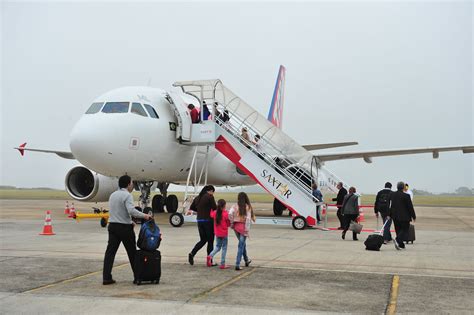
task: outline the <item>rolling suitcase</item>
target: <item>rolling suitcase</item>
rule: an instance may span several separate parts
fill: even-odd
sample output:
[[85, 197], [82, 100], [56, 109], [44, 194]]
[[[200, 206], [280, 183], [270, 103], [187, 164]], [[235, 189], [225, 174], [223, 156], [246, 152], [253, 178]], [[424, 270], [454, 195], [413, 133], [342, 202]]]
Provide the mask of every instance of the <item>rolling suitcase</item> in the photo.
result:
[[384, 242], [383, 233], [385, 226], [386, 225], [388, 221], [386, 221], [384, 225], [382, 227], [380, 231], [370, 235], [368, 237], [364, 243], [366, 247], [366, 250], [379, 251], [381, 247]]
[[379, 251], [381, 247], [384, 242], [383, 236], [379, 234], [370, 234], [364, 243], [366, 247], [366, 250]]
[[135, 282], [138, 286], [143, 282], [149, 282], [157, 284], [159, 283], [161, 275], [161, 254], [159, 250], [151, 251], [138, 250], [136, 254], [134, 265], [135, 278]]
[[405, 243], [411, 242], [413, 245], [413, 243], [416, 239], [415, 234], [415, 226], [412, 224], [410, 224], [407, 237], [405, 240]]

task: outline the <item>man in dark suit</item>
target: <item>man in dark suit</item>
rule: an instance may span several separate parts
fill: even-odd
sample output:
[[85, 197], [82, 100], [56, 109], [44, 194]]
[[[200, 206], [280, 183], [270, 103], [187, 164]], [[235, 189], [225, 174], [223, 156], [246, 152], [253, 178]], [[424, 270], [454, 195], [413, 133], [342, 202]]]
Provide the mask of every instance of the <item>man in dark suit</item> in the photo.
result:
[[341, 210], [344, 199], [344, 198], [347, 194], [347, 190], [343, 187], [343, 183], [341, 182], [339, 182], [336, 187], [340, 190], [339, 191], [337, 197], [332, 199], [332, 201], [336, 201], [337, 203], [337, 216], [339, 220], [340, 224], [341, 225], [337, 228], [340, 230], [344, 229], [343, 228], [343, 216]]
[[390, 199], [390, 218], [393, 219], [397, 236], [394, 242], [396, 249], [405, 248], [404, 240], [408, 235], [410, 221], [416, 221], [416, 216], [414, 208], [411, 199], [409, 195], [403, 192], [405, 185], [402, 181], [397, 184], [397, 191], [392, 193]]

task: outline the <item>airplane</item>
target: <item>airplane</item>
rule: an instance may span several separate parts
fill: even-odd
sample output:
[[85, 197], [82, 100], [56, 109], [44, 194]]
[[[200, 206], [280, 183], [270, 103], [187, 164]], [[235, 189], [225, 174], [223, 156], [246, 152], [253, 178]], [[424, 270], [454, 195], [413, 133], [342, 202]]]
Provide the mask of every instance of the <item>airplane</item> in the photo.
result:
[[[440, 152], [451, 151], [474, 152], [474, 146], [458, 146], [369, 151], [328, 154], [312, 154], [316, 150], [354, 145], [358, 142], [345, 142], [299, 145], [281, 131], [282, 126], [286, 70], [284, 66], [280, 66], [268, 115], [265, 119], [266, 125], [261, 120], [260, 114], [240, 104], [245, 104], [242, 100], [225, 88], [220, 80], [184, 81], [173, 84], [178, 90], [168, 91], [157, 88], [141, 86], [122, 87], [108, 92], [96, 98], [73, 128], [70, 137], [70, 151], [60, 151], [26, 148], [26, 142], [16, 148], [23, 156], [25, 151], [53, 153], [63, 158], [76, 160], [81, 164], [70, 169], [65, 177], [66, 191], [74, 200], [100, 202], [107, 201], [111, 193], [118, 189], [117, 177], [127, 173], [134, 179], [135, 189], [141, 192], [139, 203], [143, 211], [163, 212], [165, 207], [168, 213], [174, 214], [180, 205], [177, 196], [173, 194], [168, 195], [168, 188], [171, 183], [181, 185], [198, 185], [196, 178], [191, 178], [191, 172], [197, 169], [206, 170], [206, 183], [218, 186], [240, 186], [262, 184], [247, 167], [223, 153], [222, 138], [216, 139], [213, 131], [218, 127], [225, 131], [229, 122], [220, 121], [218, 112], [231, 109], [230, 119], [235, 125], [234, 138], [243, 126], [254, 129], [254, 135], [260, 131], [255, 129], [258, 124], [267, 126], [261, 138], [276, 139], [273, 143], [265, 142], [268, 152], [259, 154], [260, 158], [265, 157], [280, 175], [286, 174], [290, 181], [307, 192], [313, 181], [317, 181], [322, 189], [334, 191], [340, 179], [325, 167], [326, 161], [361, 158], [370, 164], [373, 157], [426, 153], [430, 153], [437, 159]], [[213, 108], [211, 120], [205, 120], [201, 111], [201, 123], [192, 124], [188, 106], [191, 101], [200, 109], [206, 103]], [[280, 216], [288, 206], [282, 197], [274, 193], [273, 212]], [[150, 193], [155, 186], [161, 192], [153, 197], [150, 208]], [[247, 117], [237, 120], [239, 110], [248, 112]], [[190, 141], [202, 137], [207, 140]], [[250, 148], [255, 142], [245, 145]]]

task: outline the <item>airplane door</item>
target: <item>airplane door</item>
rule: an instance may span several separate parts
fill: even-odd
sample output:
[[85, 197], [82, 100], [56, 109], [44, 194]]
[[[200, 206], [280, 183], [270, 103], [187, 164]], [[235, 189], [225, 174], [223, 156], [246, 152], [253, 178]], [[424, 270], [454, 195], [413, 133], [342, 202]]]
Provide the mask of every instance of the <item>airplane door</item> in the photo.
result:
[[171, 105], [176, 116], [178, 121], [178, 124], [176, 132], [176, 138], [185, 141], [191, 141], [191, 130], [192, 124], [191, 117], [189, 111], [187, 107], [188, 105], [180, 95], [175, 92], [171, 91], [169, 94], [172, 100]]

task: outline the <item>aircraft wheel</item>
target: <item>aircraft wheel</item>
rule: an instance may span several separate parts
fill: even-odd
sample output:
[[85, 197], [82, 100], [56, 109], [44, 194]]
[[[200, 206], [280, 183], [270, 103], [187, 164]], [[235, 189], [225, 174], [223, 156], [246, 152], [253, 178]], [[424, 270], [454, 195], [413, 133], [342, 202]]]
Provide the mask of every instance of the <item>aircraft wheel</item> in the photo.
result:
[[169, 195], [166, 199], [165, 204], [166, 202], [166, 208], [168, 213], [174, 213], [177, 211], [179, 204], [179, 203], [178, 199], [176, 195]]
[[286, 208], [279, 200], [275, 198], [273, 204], [273, 209], [274, 215], [279, 216], [281, 216]]
[[169, 220], [170, 224], [174, 227], [178, 227], [182, 226], [184, 222], [184, 218], [182, 214], [180, 213], [174, 213], [170, 216]]
[[152, 200], [152, 208], [154, 213], [159, 213], [164, 212], [164, 209], [163, 196], [159, 194], [158, 194], [154, 196]]
[[295, 216], [297, 217], [293, 218], [292, 223], [293, 228], [297, 230], [302, 230], [306, 227], [307, 223], [305, 218], [301, 216]]
[[108, 222], [107, 219], [103, 218], [101, 218], [100, 223], [101, 227], [105, 228], [106, 227]]

